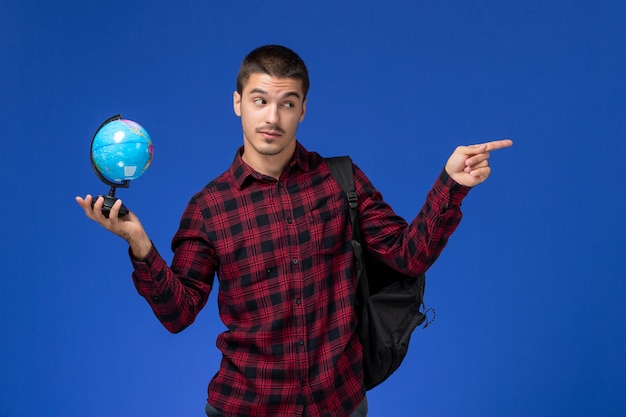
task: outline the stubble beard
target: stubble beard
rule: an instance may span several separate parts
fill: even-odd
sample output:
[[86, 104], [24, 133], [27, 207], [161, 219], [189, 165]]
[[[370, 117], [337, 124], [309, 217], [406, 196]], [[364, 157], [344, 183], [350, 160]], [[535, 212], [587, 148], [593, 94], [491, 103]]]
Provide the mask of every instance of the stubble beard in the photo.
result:
[[[283, 145], [277, 145], [278, 139], [262, 139], [261, 143], [256, 147], [252, 141], [249, 142], [258, 154], [266, 156], [274, 156], [279, 154], [292, 142], [289, 141]], [[277, 125], [267, 125], [256, 129], [256, 134], [262, 134], [263, 131], [271, 131], [279, 133], [280, 135], [284, 135], [286, 133], [284, 129]]]

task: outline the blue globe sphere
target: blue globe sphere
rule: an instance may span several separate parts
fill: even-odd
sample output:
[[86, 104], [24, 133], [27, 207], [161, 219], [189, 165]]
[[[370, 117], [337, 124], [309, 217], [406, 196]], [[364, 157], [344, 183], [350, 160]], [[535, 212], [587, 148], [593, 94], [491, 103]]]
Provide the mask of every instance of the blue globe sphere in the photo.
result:
[[99, 173], [106, 179], [114, 183], [119, 183], [135, 179], [141, 176], [149, 166], [153, 156], [153, 144], [148, 132], [140, 125], [132, 120], [124, 119], [116, 119], [107, 123], [100, 128], [94, 137], [91, 148], [92, 160]]

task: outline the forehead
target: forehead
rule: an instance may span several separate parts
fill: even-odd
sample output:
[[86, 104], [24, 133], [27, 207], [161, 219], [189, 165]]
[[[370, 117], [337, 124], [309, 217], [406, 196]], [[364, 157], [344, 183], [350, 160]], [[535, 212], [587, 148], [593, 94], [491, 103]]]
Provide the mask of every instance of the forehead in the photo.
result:
[[271, 95], [277, 95], [281, 96], [287, 94], [291, 94], [296, 93], [299, 97], [303, 97], [302, 80], [291, 78], [279, 78], [263, 73], [252, 73], [243, 86], [243, 94], [254, 92], [258, 93], [261, 92]]

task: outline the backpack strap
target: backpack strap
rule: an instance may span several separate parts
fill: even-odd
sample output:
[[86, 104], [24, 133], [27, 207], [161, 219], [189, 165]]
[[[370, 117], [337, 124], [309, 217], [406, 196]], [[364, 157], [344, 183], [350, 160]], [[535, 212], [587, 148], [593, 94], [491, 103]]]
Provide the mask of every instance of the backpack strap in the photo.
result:
[[325, 158], [332, 175], [346, 194], [350, 210], [350, 214], [353, 225], [358, 222], [358, 218], [355, 218], [357, 214], [358, 197], [355, 189], [353, 171], [352, 160], [347, 156], [341, 156], [339, 157]]
[[332, 175], [345, 193], [348, 205], [352, 228], [352, 245], [354, 250], [357, 285], [360, 284], [360, 290], [364, 300], [369, 296], [369, 287], [365, 267], [364, 252], [358, 217], [358, 197], [354, 182], [354, 174], [352, 160], [347, 156], [340, 156], [338, 157], [325, 158]]

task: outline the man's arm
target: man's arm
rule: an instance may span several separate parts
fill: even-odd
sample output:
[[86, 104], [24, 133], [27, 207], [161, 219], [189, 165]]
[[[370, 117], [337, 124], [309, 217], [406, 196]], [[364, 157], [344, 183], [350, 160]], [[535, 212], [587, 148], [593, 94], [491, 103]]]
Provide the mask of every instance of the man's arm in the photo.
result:
[[118, 217], [119, 210], [123, 202], [118, 199], [111, 208], [109, 216], [105, 217], [101, 210], [104, 202], [104, 198], [99, 197], [92, 206], [92, 196], [87, 194], [85, 198], [80, 197], [76, 197], [76, 201], [83, 209], [87, 217], [99, 224], [106, 229], [111, 232], [127, 241], [130, 247], [133, 257], [138, 260], [144, 259], [152, 247], [152, 243], [136, 215], [132, 212], [125, 216]]
[[416, 274], [425, 272], [438, 257], [461, 220], [462, 215], [460, 207], [462, 201], [472, 187], [486, 180], [490, 173], [488, 161], [490, 151], [513, 145], [510, 139], [469, 146], [460, 146], [453, 152], [432, 188], [427, 195], [426, 201], [419, 213], [409, 225], [383, 201], [382, 197], [360, 170], [354, 170], [358, 194], [366, 197], [359, 200], [359, 211], [362, 233], [368, 249], [389, 265], [403, 272]]
[[[202, 244], [200, 239], [189, 239], [179, 242], [174, 258], [175, 272], [171, 269], [156, 250], [136, 215], [131, 212], [127, 215], [118, 218], [121, 201], [116, 201], [110, 211], [108, 219], [102, 212], [103, 198], [98, 198], [92, 208], [92, 197], [88, 195], [84, 198], [76, 197], [77, 203], [84, 209], [86, 216], [111, 232], [127, 241], [130, 247], [130, 254], [134, 270], [133, 279], [136, 288], [140, 295], [144, 297], [161, 323], [170, 331], [174, 333], [181, 331], [191, 324], [205, 304], [212, 287], [213, 277], [213, 264], [210, 259], [211, 253], [206, 245]], [[199, 264], [204, 268], [201, 273], [197, 267], [192, 274], [189, 269]]]

